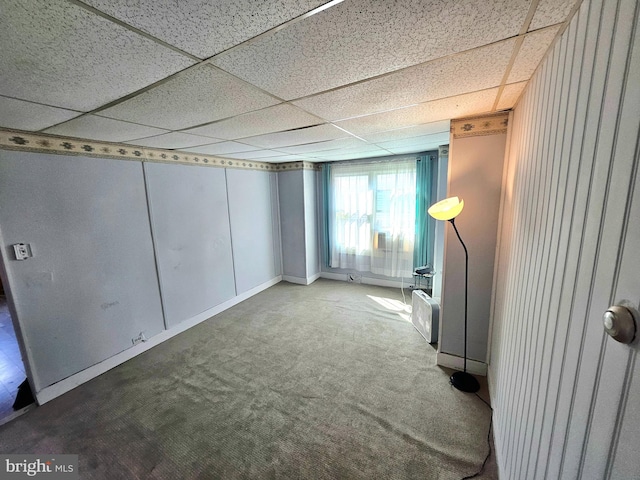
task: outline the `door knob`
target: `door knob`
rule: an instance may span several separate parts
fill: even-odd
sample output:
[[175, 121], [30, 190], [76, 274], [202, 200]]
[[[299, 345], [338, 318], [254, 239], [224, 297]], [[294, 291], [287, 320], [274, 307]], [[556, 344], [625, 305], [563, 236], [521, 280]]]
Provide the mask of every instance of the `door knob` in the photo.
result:
[[610, 306], [603, 316], [603, 322], [605, 331], [615, 340], [622, 343], [627, 344], [631, 343], [634, 340], [636, 332], [636, 326], [633, 314], [628, 308], [618, 305]]

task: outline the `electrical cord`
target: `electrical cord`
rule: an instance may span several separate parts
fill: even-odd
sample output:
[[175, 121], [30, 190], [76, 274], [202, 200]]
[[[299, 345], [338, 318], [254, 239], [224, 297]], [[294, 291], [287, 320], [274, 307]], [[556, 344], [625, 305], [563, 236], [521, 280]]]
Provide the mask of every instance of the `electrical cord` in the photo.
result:
[[[491, 443], [492, 421], [492, 417], [491, 415], [489, 429], [487, 437], [487, 442], [489, 450], [479, 470], [475, 473], [469, 476], [462, 477], [462, 480], [467, 480], [475, 478], [482, 474], [489, 459], [492, 453]], [[493, 410], [490, 404], [476, 393], [475, 394], [482, 402], [486, 404], [489, 409], [493, 412]]]

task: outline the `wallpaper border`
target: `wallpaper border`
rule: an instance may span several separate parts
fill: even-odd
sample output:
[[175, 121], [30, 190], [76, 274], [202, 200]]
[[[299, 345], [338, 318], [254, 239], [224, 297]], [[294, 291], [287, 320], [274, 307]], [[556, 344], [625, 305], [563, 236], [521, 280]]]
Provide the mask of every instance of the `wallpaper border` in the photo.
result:
[[499, 112], [497, 113], [489, 114], [459, 119], [451, 120], [451, 131], [454, 139], [460, 138], [489, 135], [502, 134], [507, 132], [509, 112]]
[[231, 168], [264, 171], [276, 171], [300, 169], [317, 170], [321, 168], [320, 163], [301, 161], [294, 162], [272, 163], [249, 160], [235, 159], [170, 150], [148, 148], [124, 144], [86, 140], [75, 138], [27, 132], [16, 130], [0, 129], [0, 149], [19, 151], [99, 158], [107, 158], [134, 161], [141, 161], [161, 163], [171, 163], [187, 165], [195, 165], [222, 168]]

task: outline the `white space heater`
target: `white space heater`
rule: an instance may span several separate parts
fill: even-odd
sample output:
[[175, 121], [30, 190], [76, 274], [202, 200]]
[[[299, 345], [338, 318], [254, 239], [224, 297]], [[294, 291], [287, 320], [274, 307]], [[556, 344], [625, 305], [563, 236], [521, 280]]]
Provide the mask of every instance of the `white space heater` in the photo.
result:
[[439, 313], [439, 304], [429, 296], [423, 290], [414, 290], [412, 294], [412, 314], [411, 316], [413, 325], [428, 343], [437, 343], [438, 339]]

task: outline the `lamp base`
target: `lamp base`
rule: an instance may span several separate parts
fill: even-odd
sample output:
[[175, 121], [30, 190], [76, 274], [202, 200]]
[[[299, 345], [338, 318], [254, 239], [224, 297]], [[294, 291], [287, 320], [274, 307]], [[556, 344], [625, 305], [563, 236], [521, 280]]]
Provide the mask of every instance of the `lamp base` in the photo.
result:
[[459, 371], [452, 374], [450, 378], [450, 383], [457, 389], [461, 391], [472, 393], [479, 392], [480, 386], [476, 378], [468, 373]]

